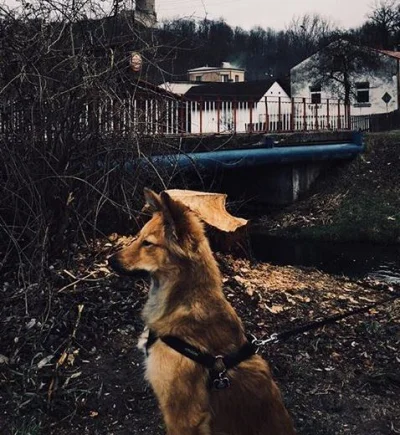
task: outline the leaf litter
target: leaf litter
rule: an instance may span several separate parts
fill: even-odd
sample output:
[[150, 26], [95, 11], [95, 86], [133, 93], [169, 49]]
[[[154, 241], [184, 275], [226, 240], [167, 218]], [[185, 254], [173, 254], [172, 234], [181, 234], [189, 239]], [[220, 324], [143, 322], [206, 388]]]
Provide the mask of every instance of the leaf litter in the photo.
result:
[[[147, 284], [143, 281], [134, 282], [127, 278], [117, 277], [108, 270], [105, 259], [112, 249], [108, 241], [96, 241], [91, 248], [77, 246], [73, 253], [73, 267], [56, 261], [45, 283], [32, 283], [29, 288], [28, 308], [24, 292], [10, 276], [5, 277], [6, 285], [0, 285], [2, 304], [0, 319], [1, 336], [0, 361], [0, 434], [12, 434], [28, 421], [37, 425], [39, 434], [164, 434], [164, 428], [153, 394], [143, 378], [142, 353], [135, 347], [143, 326], [140, 313], [147, 296]], [[261, 349], [261, 353], [269, 362], [300, 435], [323, 435], [352, 434], [357, 435], [392, 434], [400, 430], [399, 398], [400, 394], [400, 302], [396, 301], [325, 327]], [[216, 254], [223, 276], [225, 294], [242, 318], [246, 330], [258, 337], [287, 330], [310, 321], [354, 309], [385, 298], [397, 289], [375, 281], [355, 282], [345, 277], [336, 277], [310, 268], [282, 267]], [[115, 236], [114, 242], [122, 242]]]

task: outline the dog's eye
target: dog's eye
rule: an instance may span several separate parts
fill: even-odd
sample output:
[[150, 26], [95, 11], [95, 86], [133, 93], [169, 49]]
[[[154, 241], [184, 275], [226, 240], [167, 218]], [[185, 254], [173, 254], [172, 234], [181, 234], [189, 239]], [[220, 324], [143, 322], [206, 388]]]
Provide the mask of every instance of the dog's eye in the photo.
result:
[[152, 244], [151, 242], [147, 240], [143, 240], [142, 245], [142, 246], [146, 247], [153, 246], [153, 242]]

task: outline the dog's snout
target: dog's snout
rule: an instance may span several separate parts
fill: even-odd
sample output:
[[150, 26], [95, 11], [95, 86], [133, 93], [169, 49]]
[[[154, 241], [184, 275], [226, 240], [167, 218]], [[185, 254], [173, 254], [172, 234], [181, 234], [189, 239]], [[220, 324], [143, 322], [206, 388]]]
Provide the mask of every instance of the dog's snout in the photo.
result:
[[108, 264], [110, 268], [114, 271], [118, 273], [120, 273], [122, 272], [122, 268], [120, 263], [117, 257], [117, 254], [115, 254], [108, 258]]

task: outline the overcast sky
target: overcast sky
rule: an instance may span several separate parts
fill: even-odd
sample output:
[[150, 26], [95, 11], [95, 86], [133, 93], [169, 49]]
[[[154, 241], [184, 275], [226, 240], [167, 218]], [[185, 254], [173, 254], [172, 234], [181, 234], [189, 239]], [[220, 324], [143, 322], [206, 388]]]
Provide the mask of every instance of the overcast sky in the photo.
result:
[[[333, 20], [338, 25], [344, 28], [355, 27], [363, 23], [376, 0], [246, 0], [155, 0], [157, 13], [159, 20], [166, 18], [186, 18], [191, 17], [201, 19], [205, 17], [212, 19], [224, 18], [229, 25], [237, 25], [249, 29], [256, 26], [269, 27], [282, 31], [294, 16], [301, 16], [307, 13], [318, 13]], [[0, 0], [0, 3], [16, 6], [16, 0]], [[125, 0], [125, 4], [132, 4], [134, 0]], [[112, 0], [103, 0], [105, 5]]]
[[223, 17], [229, 25], [237, 25], [248, 29], [255, 26], [270, 27], [280, 31], [291, 21], [292, 17], [315, 12], [332, 19], [335, 23], [344, 28], [355, 27], [363, 23], [374, 2], [373, 0], [249, 0], [156, 0], [156, 9], [159, 19], [177, 17], [191, 17], [202, 18], [206, 16], [211, 19]]

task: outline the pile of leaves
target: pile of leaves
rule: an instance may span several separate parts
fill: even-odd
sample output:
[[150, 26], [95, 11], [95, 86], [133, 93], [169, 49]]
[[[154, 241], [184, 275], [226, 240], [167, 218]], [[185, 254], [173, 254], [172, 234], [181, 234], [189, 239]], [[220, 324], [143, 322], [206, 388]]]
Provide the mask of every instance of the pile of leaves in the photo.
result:
[[[74, 269], [68, 269], [59, 261], [51, 266], [45, 281], [24, 288], [9, 275], [0, 287], [2, 302], [0, 317], [0, 433], [5, 434], [163, 434], [165, 430], [153, 394], [143, 378], [142, 354], [135, 346], [143, 326], [140, 315], [147, 296], [147, 283], [115, 276], [107, 269], [106, 258], [113, 249], [112, 242], [94, 241], [90, 248], [78, 245], [71, 247]], [[400, 433], [400, 416], [398, 410], [398, 398], [400, 394], [400, 300], [323, 328], [259, 350], [269, 362], [300, 434], [351, 434], [355, 435], [390, 434]], [[353, 282], [343, 277], [334, 277], [312, 269], [274, 266], [217, 254], [223, 277], [225, 294], [240, 315], [247, 331], [259, 337], [286, 330], [310, 321], [382, 300], [399, 289], [392, 288], [377, 282]]]

